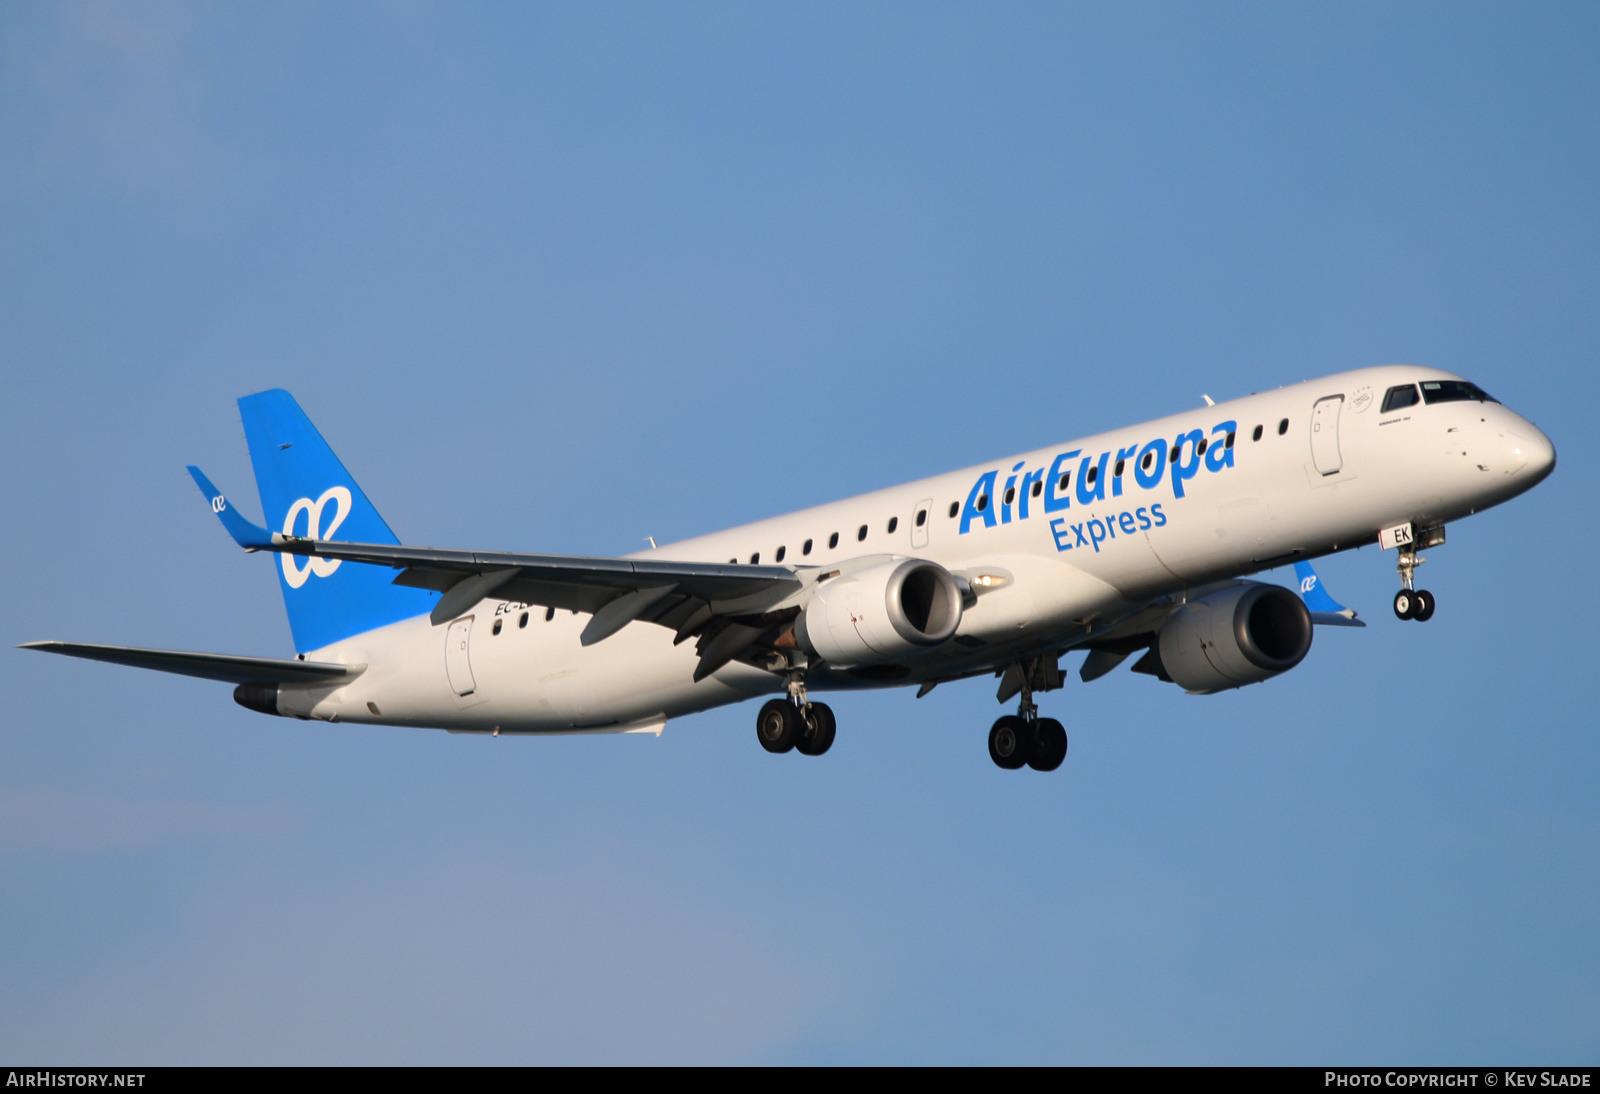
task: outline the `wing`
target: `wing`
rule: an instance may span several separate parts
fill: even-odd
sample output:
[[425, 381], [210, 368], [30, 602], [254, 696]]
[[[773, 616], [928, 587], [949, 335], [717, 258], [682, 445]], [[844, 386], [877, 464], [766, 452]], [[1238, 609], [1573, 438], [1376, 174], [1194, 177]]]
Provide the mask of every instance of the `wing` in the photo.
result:
[[633, 599], [608, 614], [617, 625], [599, 637], [586, 636], [586, 645], [600, 640], [636, 617], [676, 628], [705, 605], [713, 615], [761, 610], [795, 592], [806, 583], [795, 568], [779, 566], [749, 566], [637, 559], [485, 552], [314, 540], [268, 532], [242, 517], [196, 466], [188, 470], [231, 536], [241, 547], [386, 566], [399, 570], [395, 584], [438, 591], [444, 595], [431, 617], [436, 624], [453, 619], [461, 610], [494, 593], [533, 604], [596, 614], [633, 593]]
[[674, 629], [677, 641], [700, 636], [698, 679], [750, 649], [770, 643], [797, 612], [801, 592], [819, 575], [821, 569], [658, 560], [486, 552], [315, 540], [271, 533], [242, 517], [196, 466], [188, 469], [227, 531], [241, 547], [388, 567], [398, 571], [395, 584], [442, 593], [429, 618], [436, 625], [446, 623], [489, 595], [592, 615], [580, 639], [587, 646], [603, 640], [636, 619]]
[[366, 666], [138, 648], [53, 641], [24, 643], [23, 648], [237, 684], [332, 683], [359, 675]]
[[796, 592], [806, 583], [793, 569], [771, 566], [748, 566], [635, 559], [503, 553], [308, 540], [274, 534], [268, 550], [392, 567], [400, 571], [394, 583], [444, 593], [432, 614], [434, 624], [446, 622], [490, 594], [534, 604], [589, 613], [595, 616], [584, 636], [585, 645], [600, 641], [636, 618], [679, 629], [695, 617], [762, 614]]

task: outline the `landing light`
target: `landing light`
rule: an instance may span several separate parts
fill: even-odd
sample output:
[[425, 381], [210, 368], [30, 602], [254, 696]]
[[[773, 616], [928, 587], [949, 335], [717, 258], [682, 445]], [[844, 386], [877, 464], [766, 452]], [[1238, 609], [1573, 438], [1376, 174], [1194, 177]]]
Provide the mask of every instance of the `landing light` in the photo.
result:
[[981, 588], [996, 588], [1002, 586], [1007, 583], [1007, 578], [998, 575], [982, 574], [971, 579], [972, 584]]

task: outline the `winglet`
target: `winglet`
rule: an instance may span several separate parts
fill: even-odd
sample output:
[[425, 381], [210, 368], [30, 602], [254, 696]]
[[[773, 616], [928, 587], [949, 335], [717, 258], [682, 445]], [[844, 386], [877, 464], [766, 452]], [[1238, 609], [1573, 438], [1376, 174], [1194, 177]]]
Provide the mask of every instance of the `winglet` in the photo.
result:
[[1311, 615], [1312, 621], [1318, 625], [1365, 627], [1365, 623], [1358, 620], [1356, 612], [1340, 604], [1330, 596], [1310, 564], [1304, 561], [1295, 563], [1294, 567], [1299, 583], [1299, 591]]
[[258, 550], [272, 546], [272, 538], [266, 530], [250, 522], [228, 503], [226, 498], [210, 481], [197, 466], [189, 465], [187, 469], [227, 531], [239, 545], [247, 550]]

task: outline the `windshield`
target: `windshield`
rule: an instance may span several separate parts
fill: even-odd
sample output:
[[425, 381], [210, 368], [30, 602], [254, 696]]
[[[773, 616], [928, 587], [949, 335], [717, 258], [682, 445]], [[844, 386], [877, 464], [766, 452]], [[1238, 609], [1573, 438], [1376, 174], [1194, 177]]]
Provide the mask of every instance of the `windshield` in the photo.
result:
[[1413, 383], [1390, 388], [1385, 395], [1381, 408], [1381, 413], [1386, 413], [1414, 405], [1419, 401], [1416, 387]]
[[1461, 401], [1498, 402], [1474, 384], [1462, 381], [1446, 380], [1444, 381], [1423, 381], [1421, 385], [1424, 401], [1428, 404]]

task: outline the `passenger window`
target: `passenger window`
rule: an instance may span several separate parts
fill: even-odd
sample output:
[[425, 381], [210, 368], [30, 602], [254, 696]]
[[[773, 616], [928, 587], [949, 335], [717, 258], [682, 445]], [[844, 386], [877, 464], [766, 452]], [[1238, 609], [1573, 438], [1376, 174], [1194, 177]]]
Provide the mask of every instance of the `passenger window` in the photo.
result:
[[1204, 455], [1208, 444], [1207, 439], [1202, 438], [1196, 447], [1196, 451], [1197, 455]]
[[1381, 413], [1386, 413], [1414, 405], [1420, 400], [1415, 384], [1408, 384], [1390, 388], [1386, 393], [1381, 406]]
[[503, 619], [499, 618], [496, 618], [493, 623], [492, 632], [493, 635], [497, 636], [502, 633], [503, 625]]
[[917, 512], [915, 518], [915, 523], [916, 527], [922, 527], [926, 522], [927, 514], [927, 510], [924, 509]]
[[959, 502], [951, 502], [949, 509], [949, 518], [953, 519], [958, 515], [959, 507]]
[[781, 546], [776, 550], [774, 558], [775, 562], [782, 562], [786, 554], [786, 546]]
[[1258, 424], [1254, 429], [1252, 435], [1252, 441], [1258, 441], [1262, 438], [1263, 432], [1263, 426]]
[[836, 532], [830, 535], [828, 545], [831, 550], [837, 547], [840, 533]]
[[1040, 496], [1042, 492], [1042, 481], [1035, 481], [1031, 490], [1031, 496], [1036, 498]]
[[1289, 419], [1285, 418], [1280, 421], [1278, 428], [1278, 433], [1280, 436], [1286, 434], [1289, 426]]
[[520, 614], [519, 621], [519, 629], [526, 628], [529, 620], [529, 612], [525, 610]]
[[750, 564], [755, 565], [759, 564], [760, 552], [754, 552], [750, 557]]
[[891, 517], [887, 525], [887, 533], [892, 534], [896, 531], [898, 524], [898, 517]]
[[1114, 477], [1120, 478], [1123, 475], [1125, 467], [1125, 461], [1119, 459], [1114, 468]]
[[976, 507], [977, 511], [981, 513], [986, 510], [988, 503], [988, 496], [985, 494], [980, 494]]
[[1235, 438], [1235, 431], [1231, 431], [1227, 434], [1225, 448], [1230, 449], [1234, 446]]
[[807, 539], [803, 544], [802, 552], [803, 556], [809, 556], [812, 550], [813, 544], [813, 540]]
[[1141, 467], [1147, 472], [1148, 472], [1152, 464], [1154, 456], [1153, 452], [1146, 452], [1142, 461], [1141, 462]]
[[1092, 485], [1096, 482], [1098, 467], [1096, 466], [1091, 466], [1088, 471], [1086, 480], [1088, 484]]
[[546, 621], [548, 622], [553, 620], [555, 612], [555, 606], [549, 606], [545, 616]]
[[858, 530], [858, 541], [864, 541], [867, 535], [868, 529], [867, 525], [863, 524]]
[[1070, 471], [1061, 475], [1057, 488], [1058, 492], [1065, 492], [1068, 486], [1070, 477]]
[[1181, 446], [1174, 446], [1169, 455], [1169, 462], [1174, 464], [1178, 462], [1181, 451]]
[[1003, 500], [1005, 505], [1011, 505], [1015, 498], [1015, 487], [1010, 487], [1006, 489]]

